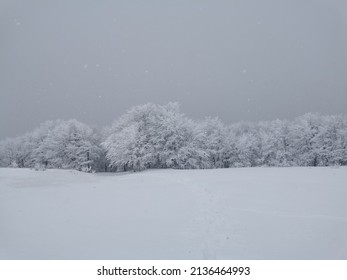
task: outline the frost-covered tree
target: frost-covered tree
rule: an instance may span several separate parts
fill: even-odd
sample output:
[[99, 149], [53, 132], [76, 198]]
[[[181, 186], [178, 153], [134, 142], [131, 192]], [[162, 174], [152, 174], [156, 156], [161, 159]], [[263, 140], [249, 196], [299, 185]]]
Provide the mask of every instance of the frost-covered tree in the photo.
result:
[[5, 140], [1, 140], [0, 143], [0, 167], [7, 167], [8, 165], [7, 159], [6, 156], [7, 150], [6, 152], [5, 144]]
[[8, 167], [12, 165], [13, 166], [18, 167], [16, 152], [17, 153], [18, 144], [17, 146], [17, 141], [14, 139], [7, 138], [7, 139], [1, 141], [0, 144], [0, 163], [2, 167]]
[[231, 159], [234, 152], [232, 148], [229, 136], [227, 129], [221, 121], [217, 118], [208, 118], [196, 125], [195, 134], [196, 139], [195, 141], [198, 148], [206, 153], [207, 158], [205, 159], [204, 166], [206, 168], [225, 168], [229, 167], [232, 163]]
[[336, 138], [335, 136], [336, 142], [332, 143], [333, 149], [332, 147], [333, 153], [333, 160], [330, 160], [329, 163], [331, 165], [347, 165], [347, 118], [337, 117], [336, 116], [336, 121], [337, 123], [334, 129], [336, 129]]
[[0, 161], [2, 166], [19, 167], [19, 168], [28, 167], [29, 163], [30, 152], [31, 152], [30, 146], [28, 140], [29, 136], [30, 135], [26, 134], [15, 138], [10, 138], [3, 140], [0, 144], [1, 145], [0, 149], [1, 157]]
[[347, 161], [346, 152], [346, 139], [347, 133], [346, 128], [347, 126], [346, 119], [340, 116], [321, 116], [320, 119], [320, 124], [318, 128], [318, 132], [314, 139], [314, 147], [317, 155], [316, 164], [321, 166], [336, 165], [345, 165]]
[[109, 161], [111, 168], [124, 171], [129, 170], [133, 170], [138, 171], [155, 166], [154, 147], [151, 142], [154, 138], [153, 132], [157, 117], [157, 107], [152, 104], [145, 104], [147, 105], [133, 107], [124, 115], [114, 122], [108, 136], [102, 144], [106, 152], [106, 157]]
[[57, 125], [54, 129], [50, 131], [43, 141], [39, 148], [39, 151], [42, 156], [41, 160], [49, 167], [56, 168], [68, 168], [85, 171], [95, 170], [96, 163], [100, 156], [101, 150], [93, 134], [93, 130], [88, 126], [75, 120], [71, 120], [67, 121], [63, 121]]
[[190, 120], [180, 113], [179, 106], [177, 103], [170, 103], [165, 106], [159, 106], [158, 108], [160, 113], [159, 116], [155, 131], [154, 145], [155, 149], [155, 155], [158, 160], [158, 167], [169, 168], [189, 169], [196, 168], [206, 168], [205, 162], [207, 154], [200, 147], [196, 145], [194, 128], [197, 124]]
[[237, 157], [237, 161], [236, 166], [244, 167], [248, 167], [261, 166], [263, 163], [263, 145], [261, 131], [259, 125], [252, 123], [247, 123], [243, 122], [233, 126], [232, 128], [234, 132], [236, 143], [235, 142]]
[[296, 165], [303, 166], [319, 166], [319, 160], [320, 150], [318, 138], [322, 124], [322, 118], [318, 114], [308, 113], [296, 119], [291, 127], [290, 135], [291, 141], [291, 153], [294, 161]]
[[33, 131], [29, 133], [27, 133], [28, 136], [27, 141], [28, 145], [30, 148], [30, 153], [28, 161], [28, 166], [26, 167], [47, 167], [48, 163], [45, 158], [46, 158], [44, 154], [43, 145], [44, 141], [47, 137], [54, 129], [57, 126], [62, 122], [61, 120], [57, 120], [55, 121], [47, 121], [43, 123], [37, 128]]
[[107, 130], [104, 128], [100, 129], [97, 127], [93, 127], [92, 130], [93, 138], [92, 136], [94, 147], [94, 148], [98, 150], [96, 151], [97, 155], [93, 160], [93, 170], [98, 171], [106, 172], [109, 171], [108, 168], [109, 164], [107, 159], [106, 158], [106, 152], [104, 148], [103, 148], [101, 144], [102, 142], [105, 138], [107, 134]]
[[160, 106], [149, 103], [144, 105], [134, 107], [116, 121], [113, 125], [108, 136], [102, 144], [106, 151], [106, 156], [112, 167], [118, 170], [132, 170], [137, 171], [149, 168], [199, 168], [201, 153], [193, 148], [192, 142], [194, 138], [192, 121], [188, 120], [184, 115], [180, 113], [178, 104], [174, 103], [170, 103], [164, 106]]
[[262, 164], [268, 166], [288, 166], [292, 165], [292, 159], [290, 151], [289, 126], [289, 122], [280, 120], [276, 120], [271, 122], [264, 122], [260, 124], [262, 128], [261, 130], [262, 144], [263, 155]]

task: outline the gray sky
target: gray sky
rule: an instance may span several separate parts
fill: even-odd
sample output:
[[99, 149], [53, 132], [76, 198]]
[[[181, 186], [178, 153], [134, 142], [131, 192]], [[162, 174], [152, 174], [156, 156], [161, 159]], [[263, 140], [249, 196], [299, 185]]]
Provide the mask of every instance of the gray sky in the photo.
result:
[[172, 101], [179, 101], [183, 112], [195, 119], [211, 116], [218, 116], [226, 123], [248, 120], [290, 119], [309, 111], [331, 114], [347, 114], [347, 1], [341, 0], [148, 0], [108, 0], [61, 0], [57, 1], [41, 0], [0, 0], [0, 139], [19, 135], [36, 127], [45, 120], [74, 118], [92, 125], [108, 125], [132, 106], [150, 102], [162, 104]]

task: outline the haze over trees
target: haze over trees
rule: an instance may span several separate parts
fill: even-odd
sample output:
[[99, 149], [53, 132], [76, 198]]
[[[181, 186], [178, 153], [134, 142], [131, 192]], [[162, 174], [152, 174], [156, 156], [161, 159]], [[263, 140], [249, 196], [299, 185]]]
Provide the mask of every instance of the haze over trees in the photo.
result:
[[227, 126], [217, 118], [209, 118], [199, 121], [194, 121], [181, 114], [178, 103], [170, 103], [163, 106], [149, 103], [141, 106], [135, 106], [114, 122], [112, 126], [101, 130], [94, 129], [76, 120], [61, 121], [47, 121], [33, 131], [18, 137], [0, 141], [0, 167], [23, 167], [39, 169], [52, 168], [74, 169], [87, 172], [96, 171], [138, 171], [154, 168], [195, 169], [266, 166], [318, 166], [347, 165], [347, 116], [325, 116], [309, 113], [299, 117], [293, 121], [277, 120], [257, 123], [243, 122]]

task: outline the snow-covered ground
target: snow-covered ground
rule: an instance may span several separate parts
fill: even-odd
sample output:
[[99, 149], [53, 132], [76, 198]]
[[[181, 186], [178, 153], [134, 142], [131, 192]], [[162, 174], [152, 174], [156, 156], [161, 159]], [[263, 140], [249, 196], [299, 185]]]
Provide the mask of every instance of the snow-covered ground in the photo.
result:
[[65, 170], [34, 171], [27, 169], [0, 168], [0, 259], [7, 259], [347, 259], [347, 167], [335, 168], [251, 168], [208, 170], [154, 170], [138, 173], [116, 174], [89, 174]]

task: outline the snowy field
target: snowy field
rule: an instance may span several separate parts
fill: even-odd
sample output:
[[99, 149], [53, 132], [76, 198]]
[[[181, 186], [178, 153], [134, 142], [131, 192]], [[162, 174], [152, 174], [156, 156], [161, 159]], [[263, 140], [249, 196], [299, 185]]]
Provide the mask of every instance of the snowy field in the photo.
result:
[[347, 167], [334, 168], [251, 168], [208, 170], [154, 170], [138, 173], [116, 174], [89, 174], [66, 170], [35, 171], [27, 169], [0, 168], [0, 259], [7, 259], [347, 259]]

